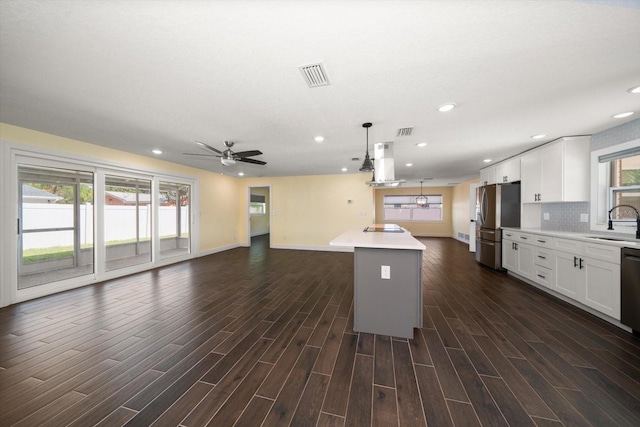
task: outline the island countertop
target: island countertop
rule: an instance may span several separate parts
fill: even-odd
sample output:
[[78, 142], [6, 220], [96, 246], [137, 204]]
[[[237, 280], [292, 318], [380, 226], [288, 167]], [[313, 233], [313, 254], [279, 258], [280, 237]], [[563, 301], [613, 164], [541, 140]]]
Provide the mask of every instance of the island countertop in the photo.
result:
[[[337, 237], [330, 242], [330, 246], [343, 247], [356, 247], [377, 248], [396, 249], [425, 250], [426, 246], [413, 237], [410, 232], [403, 228], [403, 233], [395, 232], [365, 232], [363, 227], [348, 230]], [[373, 225], [370, 227], [380, 227], [389, 226], [389, 224], [383, 224], [379, 225]]]

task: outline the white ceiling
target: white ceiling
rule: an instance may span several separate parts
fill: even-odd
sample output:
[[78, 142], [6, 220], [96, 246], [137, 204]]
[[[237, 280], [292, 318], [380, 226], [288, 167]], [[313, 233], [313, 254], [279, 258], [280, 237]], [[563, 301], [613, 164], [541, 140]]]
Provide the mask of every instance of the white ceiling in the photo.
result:
[[[222, 149], [224, 140], [236, 141], [235, 151], [261, 149], [266, 166], [240, 164], [223, 170], [228, 175], [244, 171], [246, 176], [280, 176], [339, 173], [343, 166], [356, 173], [366, 148], [363, 122], [372, 122], [369, 143], [394, 141], [396, 177], [414, 181], [433, 176], [432, 185], [454, 183], [477, 176], [485, 158], [500, 160], [561, 136], [592, 134], [639, 117], [640, 97], [626, 90], [640, 84], [640, 1], [219, 1], [0, 1], [0, 121], [147, 156], [153, 148], [163, 149], [162, 159], [219, 172], [223, 169], [218, 159], [182, 156], [183, 152], [204, 153], [193, 141], [197, 140]], [[308, 88], [297, 67], [320, 61], [325, 64], [331, 86]], [[458, 107], [447, 114], [436, 111], [437, 105], [454, 101]], [[396, 138], [397, 128], [414, 126], [413, 136]], [[611, 119], [612, 114], [634, 110], [636, 114], [626, 119]], [[532, 134], [548, 134], [546, 139], [534, 141]], [[316, 134], [326, 137], [323, 143], [314, 142]], [[415, 147], [417, 142], [428, 142], [425, 148]]]

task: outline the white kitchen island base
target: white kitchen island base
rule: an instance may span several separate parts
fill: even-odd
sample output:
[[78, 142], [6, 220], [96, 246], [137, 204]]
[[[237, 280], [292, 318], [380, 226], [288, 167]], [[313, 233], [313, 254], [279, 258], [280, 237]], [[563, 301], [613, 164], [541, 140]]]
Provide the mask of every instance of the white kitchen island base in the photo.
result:
[[413, 328], [422, 328], [422, 291], [421, 280], [422, 252], [425, 247], [406, 230], [402, 233], [368, 232], [359, 230], [347, 232], [330, 242], [334, 246], [349, 246], [354, 248], [354, 331], [413, 339]]

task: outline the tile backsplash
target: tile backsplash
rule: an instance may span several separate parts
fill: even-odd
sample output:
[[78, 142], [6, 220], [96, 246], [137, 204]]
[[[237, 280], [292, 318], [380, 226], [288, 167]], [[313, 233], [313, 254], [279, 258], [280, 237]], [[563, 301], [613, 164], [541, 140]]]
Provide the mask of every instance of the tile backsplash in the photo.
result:
[[589, 202], [564, 202], [562, 203], [543, 203], [541, 207], [541, 229], [549, 231], [589, 232], [590, 227], [587, 215], [587, 222], [581, 222], [581, 215], [589, 213]]

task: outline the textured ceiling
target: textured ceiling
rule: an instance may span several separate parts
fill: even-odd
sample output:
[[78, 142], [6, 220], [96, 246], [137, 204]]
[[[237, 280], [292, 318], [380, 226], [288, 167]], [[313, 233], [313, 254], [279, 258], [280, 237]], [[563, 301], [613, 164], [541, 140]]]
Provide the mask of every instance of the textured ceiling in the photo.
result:
[[[632, 1], [294, 1], [10, 1], [0, 0], [0, 121], [147, 156], [154, 147], [164, 150], [163, 159], [218, 172], [223, 168], [218, 159], [185, 157], [182, 152], [203, 153], [194, 140], [222, 149], [224, 140], [236, 141], [235, 151], [261, 149], [266, 166], [241, 164], [223, 169], [227, 175], [272, 176], [340, 173], [342, 167], [356, 173], [366, 148], [363, 122], [372, 122], [369, 143], [394, 141], [396, 177], [414, 181], [433, 176], [433, 185], [457, 182], [476, 176], [485, 158], [500, 160], [561, 136], [591, 134], [639, 117], [640, 97], [626, 90], [640, 84], [640, 1]], [[309, 89], [297, 67], [320, 61], [324, 63], [332, 85]], [[458, 107], [449, 113], [439, 113], [436, 106], [453, 101]], [[414, 126], [412, 136], [396, 137], [397, 128]], [[618, 121], [610, 116], [623, 111], [636, 111], [636, 115]], [[542, 132], [548, 137], [535, 141], [529, 137]], [[314, 142], [316, 134], [326, 137], [323, 143]], [[415, 147], [417, 142], [428, 142], [425, 148]]]

